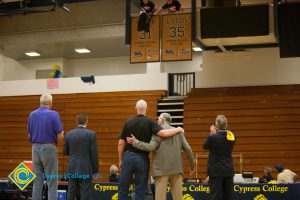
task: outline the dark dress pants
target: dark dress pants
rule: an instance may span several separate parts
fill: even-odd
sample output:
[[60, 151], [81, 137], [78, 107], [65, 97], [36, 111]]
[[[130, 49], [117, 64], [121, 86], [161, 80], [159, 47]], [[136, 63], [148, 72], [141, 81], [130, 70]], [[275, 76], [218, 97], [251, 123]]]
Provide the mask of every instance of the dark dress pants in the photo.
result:
[[80, 199], [83, 200], [87, 200], [91, 199], [90, 192], [91, 194], [92, 184], [92, 179], [90, 178], [88, 179], [69, 179], [68, 182], [68, 187], [67, 200], [74, 200], [76, 195], [77, 191], [80, 190]]
[[232, 200], [234, 199], [233, 182], [233, 177], [209, 177], [210, 192], [211, 196], [211, 200]]

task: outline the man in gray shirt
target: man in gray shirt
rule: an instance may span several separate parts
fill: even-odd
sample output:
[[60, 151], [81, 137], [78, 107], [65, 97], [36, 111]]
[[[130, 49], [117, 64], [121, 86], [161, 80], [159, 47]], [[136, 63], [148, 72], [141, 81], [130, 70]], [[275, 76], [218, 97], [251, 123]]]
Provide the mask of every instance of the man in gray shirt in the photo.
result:
[[[150, 143], [141, 142], [134, 137], [127, 137], [127, 142], [133, 144], [133, 147], [146, 151], [153, 151], [153, 156], [152, 175], [155, 179], [156, 182], [155, 187], [155, 191], [156, 200], [165, 200], [166, 198], [167, 184], [169, 183], [172, 194], [173, 200], [182, 200], [183, 164], [182, 154], [182, 150], [184, 150], [189, 160], [190, 166], [190, 172], [193, 173], [195, 168], [194, 163], [194, 159], [192, 151], [183, 134], [178, 134], [167, 138], [162, 138], [156, 135], [152, 136]], [[167, 113], [162, 113], [158, 119], [158, 124], [162, 126], [163, 129], [170, 129], [174, 128], [170, 125], [171, 121], [171, 115]]]

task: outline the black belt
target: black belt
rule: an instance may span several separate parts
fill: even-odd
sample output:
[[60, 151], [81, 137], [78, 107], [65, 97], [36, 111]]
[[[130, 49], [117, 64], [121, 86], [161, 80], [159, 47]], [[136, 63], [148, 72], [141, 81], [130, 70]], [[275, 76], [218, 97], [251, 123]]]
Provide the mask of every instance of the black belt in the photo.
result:
[[34, 142], [31, 144], [51, 144], [55, 145], [55, 142], [51, 143], [44, 143], [40, 142], [42, 143], [38, 142]]

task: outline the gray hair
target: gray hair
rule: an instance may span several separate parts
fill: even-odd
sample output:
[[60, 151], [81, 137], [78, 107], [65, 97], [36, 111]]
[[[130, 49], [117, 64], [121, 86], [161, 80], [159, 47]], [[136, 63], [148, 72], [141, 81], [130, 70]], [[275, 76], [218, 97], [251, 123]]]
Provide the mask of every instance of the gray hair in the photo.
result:
[[41, 94], [40, 101], [40, 105], [43, 106], [47, 106], [51, 104], [52, 104], [52, 95], [48, 94], [43, 94], [42, 96]]
[[225, 130], [227, 127], [227, 118], [223, 115], [218, 115], [216, 118], [216, 127], [220, 130]]
[[146, 111], [147, 107], [147, 105], [146, 101], [142, 100], [138, 100], [140, 101], [137, 101], [136, 106], [137, 111]]
[[161, 116], [159, 117], [164, 119], [166, 123], [170, 125], [171, 121], [172, 121], [171, 116], [169, 113], [162, 113], [159, 115]]

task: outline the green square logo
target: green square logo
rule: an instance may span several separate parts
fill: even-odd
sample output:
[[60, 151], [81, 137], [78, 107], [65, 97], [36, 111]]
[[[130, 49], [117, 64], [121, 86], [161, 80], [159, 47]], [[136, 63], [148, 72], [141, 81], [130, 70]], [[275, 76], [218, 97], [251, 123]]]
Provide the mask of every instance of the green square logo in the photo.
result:
[[22, 161], [8, 176], [8, 178], [14, 182], [21, 190], [24, 190], [36, 177], [36, 176]]

